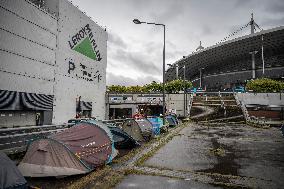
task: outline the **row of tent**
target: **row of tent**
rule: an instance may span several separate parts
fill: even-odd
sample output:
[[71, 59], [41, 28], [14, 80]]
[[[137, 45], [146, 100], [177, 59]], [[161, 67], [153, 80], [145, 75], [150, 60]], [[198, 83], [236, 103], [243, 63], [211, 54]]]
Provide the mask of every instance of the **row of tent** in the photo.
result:
[[[158, 134], [163, 127], [167, 127], [163, 123], [161, 118], [157, 117], [149, 117], [151, 118], [129, 119], [122, 124], [120, 128], [110, 125], [104, 124], [103, 122], [95, 120], [89, 120], [83, 121], [61, 132], [56, 133], [44, 138], [36, 139], [29, 143], [27, 151], [24, 157], [17, 167], [23, 176], [30, 177], [45, 177], [52, 176], [59, 177], [87, 173], [102, 165], [110, 163], [116, 156], [119, 152], [116, 150], [127, 148], [133, 148], [137, 146], [142, 142], [150, 140], [153, 136]], [[173, 116], [167, 116], [167, 121], [169, 126], [175, 126], [178, 124], [177, 119]]]

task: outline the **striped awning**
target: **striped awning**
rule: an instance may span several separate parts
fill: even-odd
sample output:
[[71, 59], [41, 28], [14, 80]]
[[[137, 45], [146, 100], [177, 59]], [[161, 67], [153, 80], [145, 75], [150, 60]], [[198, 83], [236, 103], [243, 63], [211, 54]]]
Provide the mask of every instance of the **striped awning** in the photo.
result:
[[77, 103], [76, 108], [77, 111], [92, 110], [92, 102], [90, 102], [80, 101], [80, 103], [81, 104]]
[[20, 92], [16, 91], [0, 90], [0, 110], [48, 110], [52, 111], [53, 107], [53, 95], [49, 95], [32, 93]]

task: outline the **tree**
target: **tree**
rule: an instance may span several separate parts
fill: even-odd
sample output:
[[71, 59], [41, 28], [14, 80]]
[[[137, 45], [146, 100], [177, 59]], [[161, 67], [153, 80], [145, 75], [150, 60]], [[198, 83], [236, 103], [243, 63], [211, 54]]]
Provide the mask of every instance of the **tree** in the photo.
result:
[[284, 90], [284, 82], [274, 80], [266, 78], [261, 78], [259, 79], [251, 80], [247, 82], [246, 87], [247, 90], [252, 90], [254, 92], [279, 92]]
[[155, 81], [153, 81], [149, 84], [144, 85], [145, 90], [143, 91], [146, 92], [161, 92], [163, 91], [163, 87], [162, 83], [158, 83]]
[[166, 84], [166, 91], [169, 93], [178, 93], [180, 91], [184, 91], [184, 86], [186, 90], [187, 89], [192, 87], [192, 83], [190, 81], [186, 81], [178, 79], [179, 80], [173, 80], [167, 83]]

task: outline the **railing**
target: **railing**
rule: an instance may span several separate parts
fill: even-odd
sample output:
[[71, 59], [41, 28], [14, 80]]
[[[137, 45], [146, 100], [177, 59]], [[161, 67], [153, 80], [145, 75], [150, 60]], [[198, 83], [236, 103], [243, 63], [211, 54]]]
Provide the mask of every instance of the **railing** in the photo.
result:
[[254, 117], [250, 117], [248, 112], [247, 109], [243, 103], [239, 100], [237, 95], [234, 95], [237, 105], [240, 106], [244, 116], [247, 123], [253, 123], [257, 120], [254, 119]]
[[[70, 124], [51, 125], [33, 126], [20, 127], [12, 128], [1, 128], [0, 131], [0, 151], [2, 151], [8, 154], [12, 154], [26, 151], [26, 148], [29, 143], [40, 138], [42, 138], [46, 137], [51, 134], [62, 131], [75, 124]], [[109, 125], [113, 125], [119, 127], [121, 126], [124, 121], [129, 119], [117, 119], [113, 120], [104, 120], [101, 122], [105, 123]]]
[[190, 114], [193, 102], [193, 94], [190, 94], [189, 108], [188, 111], [188, 117], [190, 117]]
[[121, 127], [122, 124], [127, 120], [134, 119], [132, 118], [127, 118], [125, 119], [120, 119], [106, 120], [102, 120], [102, 122], [108, 125], [113, 125], [117, 127]]
[[49, 125], [35, 126], [31, 126], [12, 128], [1, 128], [0, 131], [0, 151], [4, 151], [4, 152], [9, 154], [14, 153], [25, 151], [28, 143], [39, 138], [41, 138], [51, 134], [54, 133], [62, 131], [69, 127], [69, 126], [73, 124], [63, 124], [59, 125]]
[[222, 97], [221, 92], [219, 92], [219, 96], [221, 104], [221, 108], [225, 109], [224, 110], [224, 117], [226, 117], [226, 109], [224, 101]]

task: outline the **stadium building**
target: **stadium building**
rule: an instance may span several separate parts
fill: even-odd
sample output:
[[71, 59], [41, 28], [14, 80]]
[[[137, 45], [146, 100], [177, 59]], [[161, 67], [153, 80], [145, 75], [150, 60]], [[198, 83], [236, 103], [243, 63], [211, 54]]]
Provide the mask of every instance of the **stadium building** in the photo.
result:
[[173, 64], [166, 72], [166, 81], [170, 81], [179, 78], [184, 78], [183, 73], [186, 79], [192, 81], [194, 87], [200, 87], [204, 89], [217, 91], [229, 89], [237, 86], [244, 85], [247, 80], [263, 77], [283, 80], [284, 76], [284, 26], [282, 26], [266, 30], [260, 30], [260, 32], [254, 33], [255, 29], [260, 27], [254, 22], [253, 17], [252, 17], [251, 21], [242, 28], [251, 27], [251, 34], [230, 40], [225, 39], [221, 42], [208, 48], [205, 48], [200, 45], [194, 53], [184, 57]]
[[92, 116], [101, 119], [105, 119], [105, 102], [106, 80], [107, 52], [107, 33], [105, 29], [99, 26], [89, 17], [67, 0], [0, 0], [0, 126], [20, 126], [24, 125], [61, 124], [74, 117], [79, 113], [85, 116]]

